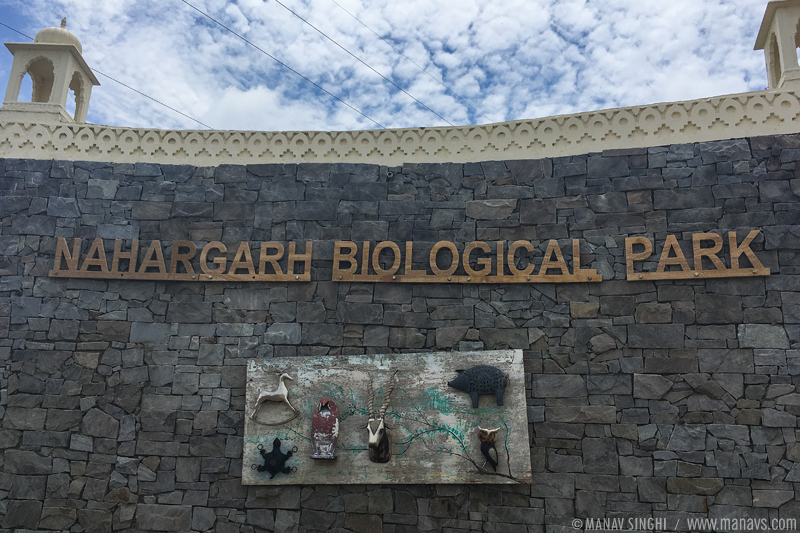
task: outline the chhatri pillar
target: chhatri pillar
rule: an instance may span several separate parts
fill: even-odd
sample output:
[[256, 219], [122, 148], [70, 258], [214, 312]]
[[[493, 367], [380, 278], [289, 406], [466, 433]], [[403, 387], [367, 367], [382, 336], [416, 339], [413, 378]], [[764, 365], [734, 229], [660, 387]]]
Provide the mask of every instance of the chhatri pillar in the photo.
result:
[[800, 66], [798, 62], [797, 49], [800, 45], [800, 0], [776, 0], [768, 3], [767, 8], [755, 44], [754, 50], [764, 50], [767, 68], [769, 89], [800, 89]]
[[[62, 19], [60, 27], [49, 27], [41, 30], [36, 35], [33, 43], [4, 43], [14, 57], [0, 116], [5, 121], [44, 123], [85, 123], [92, 87], [100, 84], [82, 57], [82, 47], [77, 37], [66, 29], [66, 19]], [[30, 102], [20, 102], [19, 98], [22, 81], [26, 74], [31, 76], [32, 92]], [[70, 89], [75, 95], [75, 111], [74, 116], [67, 111], [66, 106]]]

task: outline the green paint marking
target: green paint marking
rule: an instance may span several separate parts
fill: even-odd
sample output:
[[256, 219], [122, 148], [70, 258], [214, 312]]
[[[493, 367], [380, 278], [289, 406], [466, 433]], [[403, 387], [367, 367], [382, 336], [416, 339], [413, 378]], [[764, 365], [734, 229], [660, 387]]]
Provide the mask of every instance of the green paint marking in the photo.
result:
[[421, 400], [423, 405], [427, 408], [448, 416], [452, 411], [452, 401], [443, 393], [439, 387], [430, 387], [424, 391]]

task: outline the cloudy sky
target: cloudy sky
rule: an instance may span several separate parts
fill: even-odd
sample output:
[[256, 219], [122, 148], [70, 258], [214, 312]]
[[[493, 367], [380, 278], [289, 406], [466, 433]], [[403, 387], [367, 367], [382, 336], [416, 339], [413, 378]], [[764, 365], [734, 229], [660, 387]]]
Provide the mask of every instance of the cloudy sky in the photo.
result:
[[[767, 0], [531, 0], [232, 0], [0, 0], [0, 21], [31, 36], [45, 26], [57, 26], [64, 15], [82, 44], [86, 61], [92, 67], [216, 129], [257, 130], [335, 130], [479, 124], [759, 90], [767, 86], [763, 52], [752, 50]], [[94, 89], [87, 121], [100, 124], [160, 128], [205, 129], [198, 124], [98, 74], [101, 86]], [[186, 4], [188, 2], [351, 106], [343, 104]], [[12, 55], [0, 49], [0, 75], [7, 82]], [[25, 38], [0, 25], [3, 41], [26, 42]]]

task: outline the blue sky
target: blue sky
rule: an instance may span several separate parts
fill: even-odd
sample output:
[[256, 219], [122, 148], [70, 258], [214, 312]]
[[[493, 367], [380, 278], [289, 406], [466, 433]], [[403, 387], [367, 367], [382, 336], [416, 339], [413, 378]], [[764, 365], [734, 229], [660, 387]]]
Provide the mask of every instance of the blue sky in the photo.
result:
[[[424, 108], [289, 12], [275, 0], [187, 0], [371, 118], [375, 123], [340, 103], [178, 0], [0, 0], [0, 21], [31, 36], [44, 26], [57, 26], [66, 15], [69, 29], [80, 38], [87, 64], [217, 129], [256, 130], [333, 130], [402, 127], [479, 124], [759, 90], [767, 86], [763, 52], [751, 50], [767, 3], [762, 0], [673, 0], [667, 3], [650, 0], [503, 0], [407, 0], [403, 2], [347, 0], [280, 0], [284, 4], [436, 113]], [[88, 122], [123, 126], [194, 129], [203, 127], [99, 75], [101, 86], [93, 90]], [[7, 82], [12, 56], [5, 50], [0, 51], [0, 78]], [[23, 37], [0, 26], [3, 41], [26, 42]], [[411, 59], [405, 58], [347, 13], [346, 9]]]

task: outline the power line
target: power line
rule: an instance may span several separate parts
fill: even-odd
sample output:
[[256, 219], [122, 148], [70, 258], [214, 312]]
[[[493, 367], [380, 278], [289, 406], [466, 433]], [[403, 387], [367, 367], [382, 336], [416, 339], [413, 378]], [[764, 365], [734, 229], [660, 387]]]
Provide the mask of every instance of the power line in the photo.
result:
[[[179, 114], [196, 122], [209, 129], [214, 129], [206, 124], [150, 96], [116, 79], [98, 70], [93, 68], [92, 71], [105, 77], [112, 81], [117, 83], [161, 105]], [[31, 40], [34, 40], [34, 38], [4, 23], [0, 22], [1, 25]]]
[[150, 96], [120, 81], [115, 79], [108, 75], [103, 73], [98, 70], [94, 69], [94, 73], [95, 72], [147, 98], [179, 114], [196, 122], [209, 129], [209, 130], [213, 130], [212, 127], [162, 102], [161, 102]]
[[16, 29], [9, 26], [4, 23], [0, 22], [0, 26], [1, 25], [25, 37], [31, 40], [34, 40], [34, 38]]
[[396, 88], [408, 96], [422, 107], [432, 113], [452, 127], [454, 127], [454, 125], [442, 116], [424, 104], [396, 83], [379, 72], [371, 66], [348, 50], [297, 13], [288, 7], [279, 0], [275, 0], [276, 2], [298, 18], [358, 61], [377, 74]]
[[361, 111], [345, 101], [341, 98], [333, 94], [275, 57], [244, 37], [223, 24], [206, 13], [185, 0], [180, 0], [185, 4], [220, 26], [240, 39], [272, 59], [282, 66], [288, 69], [314, 86], [346, 106], [372, 122], [382, 129], [386, 129], [386, 127], [376, 121]]
[[428, 76], [437, 83], [443, 87], [459, 101], [490, 122], [493, 121], [492, 120], [476, 108], [459, 96], [455, 91], [438, 79], [392, 44], [391, 42], [384, 38], [369, 26], [351, 13], [335, 0], [330, 0], [351, 17], [371, 32], [382, 41]]

